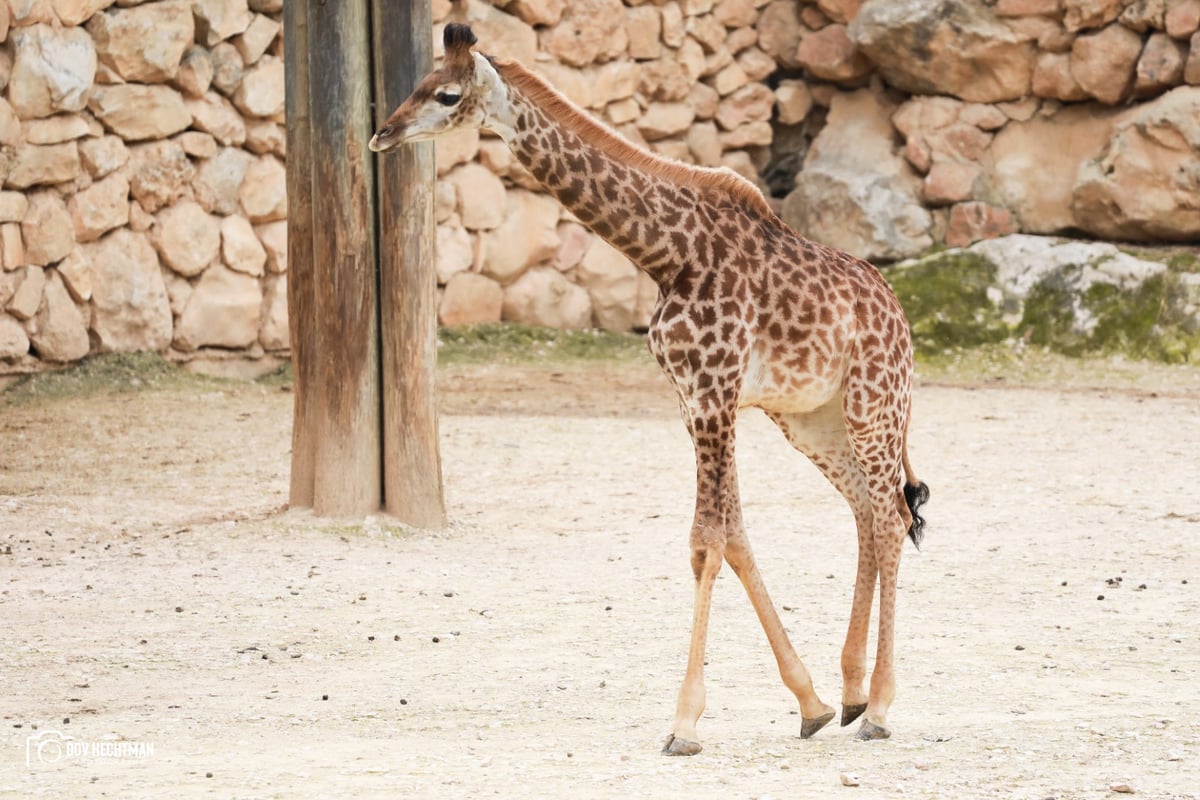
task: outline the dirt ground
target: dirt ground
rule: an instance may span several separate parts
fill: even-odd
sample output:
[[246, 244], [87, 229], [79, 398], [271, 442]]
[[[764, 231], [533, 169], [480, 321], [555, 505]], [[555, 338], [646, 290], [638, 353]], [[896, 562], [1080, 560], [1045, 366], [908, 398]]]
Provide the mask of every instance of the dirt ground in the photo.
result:
[[[1102, 798], [1125, 785], [1144, 798], [1200, 798], [1200, 488], [1200, 372], [1180, 373], [1165, 386], [1082, 389], [919, 385], [911, 446], [914, 464], [932, 489], [925, 549], [906, 548], [899, 598], [898, 691], [887, 742], [861, 743], [836, 726], [802, 742], [796, 704], [782, 684], [747, 599], [727, 569], [718, 582], [710, 640], [703, 754], [687, 760], [659, 756], [683, 672], [691, 610], [687, 541], [693, 498], [692, 452], [671, 398], [655, 372], [638, 367], [536, 368], [470, 367], [441, 375], [442, 433], [449, 530], [409, 531], [384, 518], [333, 522], [286, 510], [292, 396], [279, 386], [230, 383], [0, 405], [0, 797], [459, 798], [494, 797], [667, 798]], [[756, 411], [739, 422], [739, 465], [747, 526], [772, 594], [824, 701], [840, 701], [839, 657], [854, 577], [854, 527], [845, 503]]]

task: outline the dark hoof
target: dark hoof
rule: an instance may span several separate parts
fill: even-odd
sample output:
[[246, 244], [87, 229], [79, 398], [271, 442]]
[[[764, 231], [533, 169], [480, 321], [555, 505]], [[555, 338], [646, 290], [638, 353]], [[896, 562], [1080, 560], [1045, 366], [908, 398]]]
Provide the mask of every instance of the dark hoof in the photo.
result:
[[843, 705], [840, 723], [841, 727], [846, 727], [861, 716], [865, 711], [868, 704], [864, 704], [848, 705]]
[[801, 738], [806, 739], [811, 737], [831, 721], [835, 717], [835, 712], [831, 711], [813, 719], [803, 719], [802, 725]]
[[672, 733], [666, 740], [661, 751], [663, 755], [672, 756], [690, 756], [698, 754], [703, 749], [699, 743], [677, 737]]
[[891, 734], [889, 730], [864, 719], [855, 739], [865, 741], [881, 740], [889, 738]]

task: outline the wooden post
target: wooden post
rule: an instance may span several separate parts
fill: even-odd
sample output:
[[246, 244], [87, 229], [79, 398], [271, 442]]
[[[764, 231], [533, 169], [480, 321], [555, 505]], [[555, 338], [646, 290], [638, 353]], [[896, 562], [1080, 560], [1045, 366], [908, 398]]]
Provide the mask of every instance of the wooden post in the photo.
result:
[[376, 123], [385, 117], [430, 65], [431, 28], [428, 2], [395, 3], [384, 0], [336, 0], [318, 3], [296, 0], [284, 4], [288, 115], [289, 263], [289, 315], [296, 383], [290, 506], [311, 508], [321, 516], [361, 516], [385, 508], [410, 524], [441, 528], [445, 522], [432, 385], [436, 354], [433, 261], [433, 155], [428, 145], [378, 159], [366, 147]]
[[316, 383], [317, 328], [313, 323], [316, 296], [311, 232], [313, 228], [309, 83], [307, 2], [289, 2], [283, 8], [285, 52], [288, 222], [288, 276], [289, 333], [294, 375], [294, 407], [289, 505], [293, 507], [313, 507], [316, 444], [315, 401], [311, 396]]
[[[435, 400], [433, 395], [437, 324], [433, 187], [436, 175], [433, 143], [412, 144], [377, 158], [380, 276], [383, 421], [383, 491], [386, 511], [409, 523], [426, 528], [444, 528], [445, 520]], [[432, 66], [431, 12], [429, 3], [372, 0], [375, 83], [375, 122], [377, 128]]]

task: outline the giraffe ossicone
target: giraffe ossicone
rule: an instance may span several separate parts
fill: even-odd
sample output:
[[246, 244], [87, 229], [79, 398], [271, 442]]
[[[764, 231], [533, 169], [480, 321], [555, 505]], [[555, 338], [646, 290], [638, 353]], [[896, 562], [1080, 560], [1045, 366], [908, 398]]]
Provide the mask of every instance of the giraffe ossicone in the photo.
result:
[[[477, 37], [464, 24], [446, 25], [444, 64], [424, 78], [372, 138], [369, 147], [377, 153], [465, 128], [484, 128], [501, 136], [528, 171], [585, 225], [623, 253], [657, 282], [661, 294], [648, 331], [648, 346], [675, 388], [696, 455], [696, 508], [689, 542], [696, 589], [687, 666], [664, 754], [691, 755], [701, 751], [696, 726], [704, 708], [704, 658], [713, 585], [723, 563], [728, 563], [744, 586], [775, 655], [782, 680], [797, 698], [802, 712], [802, 738], [809, 738], [834, 718], [835, 710], [819, 699], [769, 597], [743, 528], [734, 454], [736, 416], [742, 408], [761, 408], [848, 501], [856, 521], [858, 544], [857, 577], [842, 656], [842, 725], [863, 716], [858, 738], [888, 738], [886, 715], [895, 695], [894, 640], [896, 581], [905, 534], [919, 544], [924, 521], [917, 512], [929, 489], [917, 479], [906, 454], [913, 374], [911, 335], [901, 306], [878, 270], [858, 258], [804, 239], [780, 220], [753, 184], [729, 170], [700, 168], [665, 159], [634, 146], [576, 106], [519, 63], [494, 59], [473, 50]], [[868, 631], [876, 584], [880, 595], [877, 648], [868, 688], [866, 662]]]

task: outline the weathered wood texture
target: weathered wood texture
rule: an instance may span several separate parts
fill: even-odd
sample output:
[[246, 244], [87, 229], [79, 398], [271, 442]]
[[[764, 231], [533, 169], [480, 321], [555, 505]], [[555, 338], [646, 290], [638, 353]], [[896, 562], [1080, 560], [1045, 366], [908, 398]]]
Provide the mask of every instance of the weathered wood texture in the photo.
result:
[[283, 11], [285, 49], [287, 137], [288, 251], [288, 286], [289, 332], [295, 384], [289, 504], [294, 507], [311, 507], [313, 503], [316, 439], [314, 389], [316, 382], [317, 328], [313, 325], [315, 298], [314, 267], [312, 252], [312, 192], [307, 2], [285, 3]]
[[440, 528], [445, 522], [433, 392], [435, 333], [433, 258], [433, 153], [428, 144], [376, 159], [366, 147], [375, 125], [407, 92], [431, 62], [429, 3], [396, 3], [385, 0], [337, 0], [333, 2], [288, 2], [284, 7], [288, 87], [288, 162], [289, 214], [289, 310], [296, 378], [296, 406], [290, 503], [324, 516], [357, 516], [385, 509], [411, 524]]
[[[383, 481], [385, 509], [410, 524], [428, 528], [443, 528], [445, 519], [434, 390], [437, 315], [436, 300], [434, 197], [435, 164], [433, 143], [421, 143], [404, 147], [377, 160], [380, 278], [383, 435]], [[430, 3], [372, 0], [376, 128], [407, 95], [432, 64]]]

